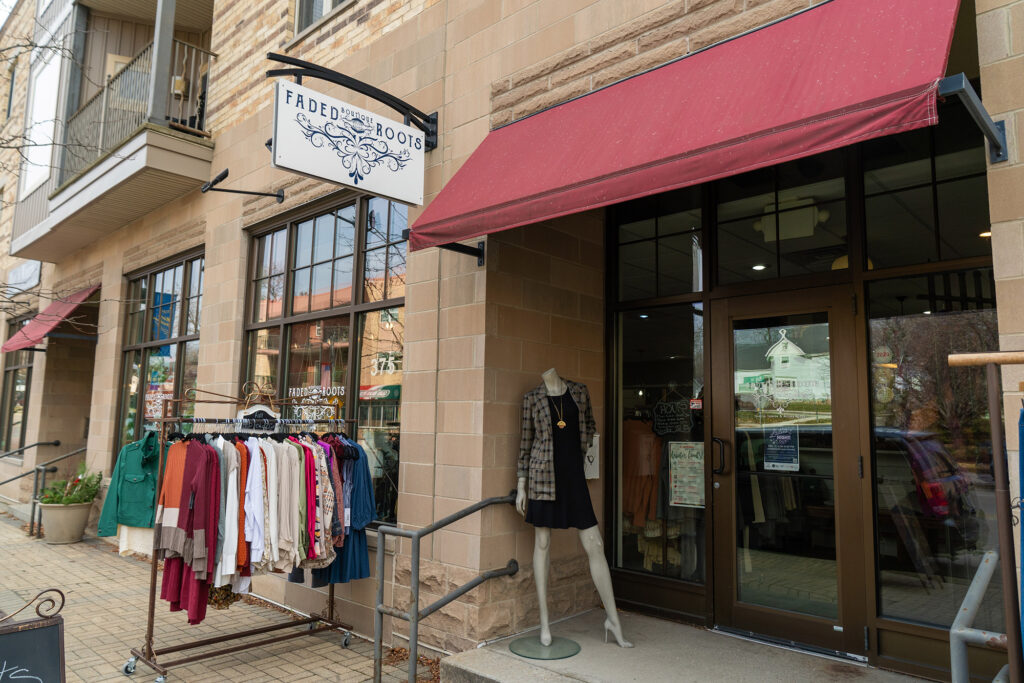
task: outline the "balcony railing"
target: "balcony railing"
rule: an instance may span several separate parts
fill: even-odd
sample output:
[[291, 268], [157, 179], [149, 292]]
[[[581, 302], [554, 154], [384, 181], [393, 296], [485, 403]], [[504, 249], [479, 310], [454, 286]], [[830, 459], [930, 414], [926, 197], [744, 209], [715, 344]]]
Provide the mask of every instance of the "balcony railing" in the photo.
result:
[[[93, 163], [118, 147], [147, 120], [153, 47], [151, 42], [115, 75], [68, 120], [63, 161], [58, 185], [62, 186]], [[167, 126], [206, 138], [210, 134], [206, 129], [206, 102], [209, 71], [213, 53], [182, 41], [175, 40], [172, 52], [171, 72], [166, 85], [168, 89]]]

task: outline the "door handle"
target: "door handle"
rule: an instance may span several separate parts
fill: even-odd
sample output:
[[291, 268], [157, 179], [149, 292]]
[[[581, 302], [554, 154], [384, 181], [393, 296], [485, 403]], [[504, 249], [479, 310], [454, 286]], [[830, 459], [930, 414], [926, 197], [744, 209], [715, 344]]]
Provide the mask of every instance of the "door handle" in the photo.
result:
[[723, 439], [714, 436], [712, 439], [713, 444], [718, 446], [718, 457], [719, 455], [718, 466], [712, 468], [712, 474], [724, 474], [726, 466], [725, 455], [725, 443]]

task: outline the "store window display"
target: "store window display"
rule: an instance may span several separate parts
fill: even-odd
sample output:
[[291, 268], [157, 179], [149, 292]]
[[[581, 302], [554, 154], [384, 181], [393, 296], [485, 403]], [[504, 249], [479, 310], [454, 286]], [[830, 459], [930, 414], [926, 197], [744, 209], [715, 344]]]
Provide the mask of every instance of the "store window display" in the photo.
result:
[[623, 636], [603, 544], [584, 475], [584, 455], [592, 442], [596, 431], [589, 391], [585, 385], [561, 378], [555, 368], [543, 372], [541, 384], [524, 396], [522, 411], [522, 437], [517, 469], [518, 480], [516, 508], [535, 529], [533, 564], [540, 614], [540, 643], [547, 648], [552, 642], [547, 603], [547, 585], [550, 562], [551, 529], [578, 528], [581, 542], [588, 556], [591, 574], [607, 614], [604, 624], [605, 640], [610, 633], [621, 647], [634, 647]]
[[704, 316], [701, 303], [621, 312], [619, 322], [621, 328], [619, 417], [620, 487], [619, 534], [615, 555], [617, 567], [702, 583], [704, 579], [705, 555], [705, 513], [703, 369]]

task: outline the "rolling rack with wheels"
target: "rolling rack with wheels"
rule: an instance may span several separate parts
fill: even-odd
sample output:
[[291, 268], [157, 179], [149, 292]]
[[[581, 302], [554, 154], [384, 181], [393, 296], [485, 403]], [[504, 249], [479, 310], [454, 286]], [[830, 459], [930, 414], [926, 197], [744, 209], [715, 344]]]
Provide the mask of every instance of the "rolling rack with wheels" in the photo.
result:
[[[138, 663], [142, 663], [157, 673], [156, 683], [165, 683], [168, 672], [175, 667], [203, 660], [278, 643], [282, 641], [326, 631], [339, 630], [343, 632], [342, 646], [347, 648], [351, 641], [351, 625], [338, 621], [335, 615], [335, 585], [329, 583], [326, 610], [300, 619], [159, 648], [155, 646], [154, 637], [156, 597], [157, 593], [158, 557], [154, 547], [151, 561], [146, 634], [142, 646], [130, 650], [131, 657], [122, 665], [121, 672], [129, 676], [135, 674]], [[156, 492], [162, 489], [167, 442], [167, 427], [172, 424], [241, 425], [263, 432], [278, 426], [354, 424], [356, 420], [339, 418], [337, 404], [277, 400], [263, 388], [255, 387], [246, 398], [237, 398], [198, 389], [187, 389], [184, 398], [163, 399], [162, 417], [151, 421], [159, 423], [159, 450], [161, 461], [159, 465]], [[301, 409], [311, 409], [322, 414], [333, 412], [333, 417], [302, 419], [276, 418], [265, 412], [257, 412], [254, 416], [230, 418], [211, 418], [179, 417], [183, 404], [190, 404], [194, 415], [196, 405], [218, 404], [250, 407], [255, 400], [259, 404], [266, 402], [277, 408], [295, 407]], [[165, 661], [160, 658], [168, 655], [249, 637], [302, 626], [307, 628], [290, 633], [252, 641]], [[222, 398], [218, 399], [196, 398], [197, 392]]]

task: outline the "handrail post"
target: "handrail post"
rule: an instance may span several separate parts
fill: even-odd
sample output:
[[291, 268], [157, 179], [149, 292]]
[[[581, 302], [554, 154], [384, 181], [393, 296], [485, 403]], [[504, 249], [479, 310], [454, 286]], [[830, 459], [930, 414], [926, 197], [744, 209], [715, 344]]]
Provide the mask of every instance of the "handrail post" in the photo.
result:
[[420, 538], [418, 531], [412, 539], [411, 577], [412, 603], [409, 610], [410, 624], [408, 683], [416, 683], [416, 676], [418, 665], [418, 634], [419, 612], [419, 580]]
[[377, 564], [377, 598], [374, 613], [374, 682], [380, 682], [382, 675], [382, 649], [383, 627], [383, 614], [379, 608], [383, 605], [384, 595], [384, 581], [386, 540], [387, 536], [385, 531], [378, 530], [376, 566]]
[[1000, 376], [999, 367], [995, 362], [988, 362], [987, 367], [988, 402], [994, 471], [997, 521], [998, 528], [1000, 564], [1004, 595], [1003, 601], [1010, 680], [1014, 683], [1022, 683], [1024, 675], [1024, 662], [1022, 655], [1019, 603], [1016, 587], [1017, 576], [1013, 560], [1015, 555], [1010, 508], [1009, 485], [1006, 456], [1004, 442]]
[[33, 491], [31, 499], [29, 527], [29, 536], [33, 536], [35, 528], [36, 508], [39, 495], [39, 470], [37, 466], [34, 470]]

